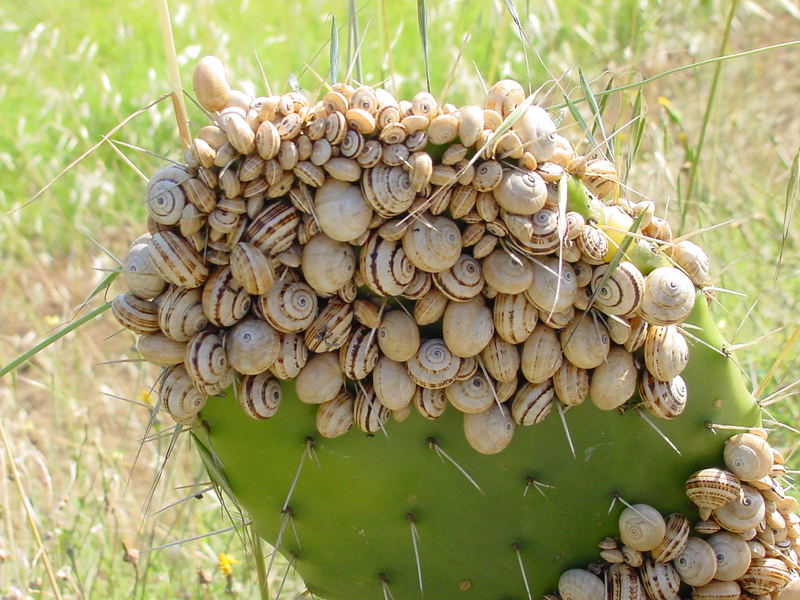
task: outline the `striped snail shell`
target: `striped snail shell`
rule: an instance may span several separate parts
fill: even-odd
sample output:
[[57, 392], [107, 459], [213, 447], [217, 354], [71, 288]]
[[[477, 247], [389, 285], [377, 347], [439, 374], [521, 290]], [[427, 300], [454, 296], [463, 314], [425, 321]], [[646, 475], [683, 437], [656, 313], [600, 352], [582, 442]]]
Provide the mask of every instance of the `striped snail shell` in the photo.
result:
[[126, 292], [117, 296], [112, 302], [111, 306], [113, 315], [122, 326], [138, 334], [145, 334], [155, 332], [159, 330], [158, 315], [158, 306], [155, 302], [141, 299], [129, 292]]
[[366, 434], [373, 434], [383, 427], [391, 413], [389, 409], [382, 405], [376, 396], [371, 385], [368, 384], [364, 386], [360, 386], [354, 403], [353, 410], [354, 421], [357, 427]]
[[575, 241], [581, 253], [582, 260], [591, 265], [600, 265], [604, 263], [605, 256], [608, 250], [608, 239], [603, 231], [587, 223], [582, 229]]
[[556, 251], [562, 242], [559, 230], [559, 218], [558, 211], [548, 206], [546, 206], [531, 216], [531, 232], [530, 239], [526, 240], [520, 240], [525, 249], [534, 254], [549, 254]]
[[649, 558], [644, 561], [641, 568], [642, 580], [647, 596], [652, 600], [678, 600], [681, 581], [677, 571], [671, 563], [655, 562]]
[[559, 368], [563, 359], [563, 355], [557, 333], [540, 321], [523, 345], [521, 360], [521, 369], [524, 376], [530, 383], [541, 383], [551, 378]]
[[669, 248], [669, 254], [676, 265], [685, 272], [696, 286], [701, 287], [708, 285], [710, 281], [709, 272], [709, 259], [705, 251], [696, 244], [688, 240], [684, 240], [675, 244]]
[[308, 350], [303, 340], [302, 335], [295, 333], [287, 333], [281, 336], [281, 346], [277, 357], [270, 368], [270, 372], [276, 377], [284, 381], [294, 379], [306, 363], [308, 358]]
[[714, 577], [717, 567], [715, 551], [705, 540], [697, 537], [689, 537], [681, 553], [673, 560], [673, 564], [684, 582], [695, 587], [702, 586], [710, 582]]
[[734, 436], [726, 442], [724, 452], [724, 460], [726, 465], [735, 475], [744, 480], [756, 480], [769, 475], [773, 465], [773, 452], [767, 441], [751, 433], [742, 433]]
[[573, 364], [583, 369], [591, 369], [604, 363], [610, 350], [610, 340], [607, 329], [600, 319], [595, 319], [584, 312], [575, 316], [565, 328], [560, 333], [561, 346], [565, 357]]
[[588, 396], [590, 388], [590, 379], [589, 372], [585, 369], [578, 367], [567, 360], [564, 360], [552, 378], [556, 395], [562, 403], [568, 406], [576, 406], [582, 404]]
[[248, 317], [240, 321], [226, 331], [224, 338], [224, 345], [228, 361], [231, 367], [241, 374], [256, 374], [266, 371], [273, 363], [277, 357], [280, 347], [280, 337], [277, 331], [266, 322], [256, 317]]
[[431, 389], [444, 388], [453, 382], [458, 371], [460, 359], [452, 354], [442, 339], [428, 339], [421, 344], [416, 354], [408, 360], [407, 367], [409, 375], [414, 382], [421, 387]]
[[195, 334], [207, 326], [208, 322], [202, 307], [202, 295], [200, 290], [196, 288], [190, 289], [176, 286], [172, 286], [159, 297], [158, 314], [158, 327], [170, 338], [177, 341], [187, 341]]
[[518, 294], [526, 291], [533, 281], [533, 269], [529, 260], [502, 249], [497, 249], [483, 259], [482, 266], [483, 274], [486, 282], [500, 293], [509, 294]]
[[613, 163], [604, 159], [592, 159], [587, 162], [584, 171], [581, 176], [582, 181], [589, 190], [599, 198], [605, 198], [613, 194], [618, 185], [618, 177], [616, 169]]
[[748, 543], [739, 535], [726, 531], [721, 531], [710, 536], [706, 541], [713, 549], [717, 563], [714, 578], [721, 581], [733, 581], [739, 579], [749, 568], [751, 560], [751, 553]]
[[592, 373], [589, 393], [592, 403], [601, 410], [613, 410], [624, 404], [632, 397], [636, 390], [637, 380], [637, 372], [632, 355], [619, 346], [612, 346], [604, 363], [596, 367]]
[[462, 254], [451, 268], [445, 271], [432, 274], [433, 283], [451, 300], [458, 302], [462, 302], [479, 295], [484, 286], [484, 279], [480, 263], [470, 255]]
[[578, 287], [584, 287], [590, 285], [593, 275], [593, 267], [587, 263], [581, 260], [572, 263], [573, 270], [574, 270]]
[[316, 414], [316, 425], [317, 429], [322, 436], [326, 438], [334, 438], [345, 434], [351, 429], [354, 423], [354, 400], [352, 396], [346, 389], [342, 389], [332, 400], [319, 405]]
[[742, 484], [739, 496], [734, 500], [718, 508], [714, 509], [713, 513], [715, 518], [722, 527], [732, 532], [742, 533], [759, 526], [765, 516], [765, 502], [760, 492], [752, 486]]
[[601, 265], [594, 269], [591, 285], [592, 292], [596, 295], [594, 305], [599, 310], [610, 315], [629, 315], [637, 309], [642, 299], [644, 284], [644, 277], [636, 266], [629, 262], [622, 260], [601, 286], [601, 281], [610, 268], [610, 265]]
[[629, 566], [637, 568], [641, 566], [644, 560], [644, 555], [639, 551], [634, 549], [629, 546], [623, 545], [620, 549], [623, 555], [623, 561]]
[[207, 55], [200, 59], [193, 73], [193, 87], [199, 103], [208, 111], [219, 111], [228, 104], [231, 90], [225, 76], [224, 66], [219, 59], [211, 55]]
[[649, 324], [645, 320], [638, 316], [632, 318], [630, 321], [630, 332], [627, 339], [623, 344], [626, 350], [633, 353], [643, 345], [646, 339], [646, 335], [649, 328]]
[[320, 353], [340, 349], [347, 341], [351, 331], [353, 316], [352, 306], [334, 296], [318, 314], [314, 320], [307, 328], [305, 334], [305, 343], [310, 351]]
[[[475, 188], [469, 185], [457, 185], [454, 189], [449, 208], [452, 218], [456, 219], [460, 219], [470, 212], [475, 206], [477, 195]], [[464, 245], [466, 245], [466, 239], [464, 239]]]
[[445, 397], [459, 411], [472, 414], [482, 412], [488, 408], [494, 401], [494, 394], [491, 388], [491, 383], [481, 374], [476, 373], [472, 377], [451, 383], [444, 390]]
[[479, 453], [488, 455], [500, 453], [510, 444], [514, 433], [514, 422], [507, 407], [493, 402], [490, 407], [481, 413], [473, 414], [464, 414], [463, 419], [465, 437], [470, 446]]
[[478, 360], [477, 356], [467, 357], [461, 359], [459, 369], [456, 376], [456, 381], [467, 379], [476, 373], [478, 369]]
[[555, 391], [551, 380], [549, 379], [541, 383], [527, 383], [518, 390], [514, 398], [511, 408], [512, 417], [517, 424], [527, 426], [539, 423], [545, 419], [550, 412], [555, 398]]
[[396, 296], [402, 294], [414, 277], [416, 270], [406, 255], [400, 242], [388, 240], [382, 237], [377, 232], [371, 234], [366, 243], [360, 250], [359, 263], [360, 271], [364, 277], [366, 285], [374, 292], [380, 296]]
[[272, 417], [278, 410], [282, 397], [282, 392], [279, 382], [272, 378], [268, 372], [254, 375], [244, 375], [241, 379], [238, 392], [238, 400], [246, 415], [255, 419], [266, 419]]
[[150, 235], [138, 241], [131, 246], [123, 261], [122, 276], [130, 292], [141, 299], [149, 299], [153, 298], [162, 292], [167, 283], [160, 274], [150, 254]]
[[399, 410], [409, 405], [417, 388], [416, 384], [410, 378], [404, 364], [390, 359], [383, 355], [377, 362], [372, 372], [372, 381], [375, 393], [381, 403], [392, 411]]
[[251, 305], [251, 298], [247, 291], [234, 279], [229, 265], [218, 269], [210, 275], [203, 288], [202, 301], [203, 309], [206, 316], [212, 324], [223, 327], [229, 327], [242, 319], [249, 310]]
[[[646, 600], [646, 595], [637, 570], [630, 566], [621, 563], [622, 559], [620, 558], [620, 562], [612, 565], [609, 569], [607, 574], [608, 600]], [[621, 554], [618, 550], [614, 550], [614, 552]]]
[[162, 374], [159, 395], [161, 404], [178, 424], [185, 425], [191, 424], [195, 417], [206, 404], [207, 396], [199, 391], [194, 385], [192, 379], [183, 365], [175, 365], [165, 370]]
[[487, 307], [482, 297], [477, 297], [465, 302], [449, 302], [444, 312], [442, 324], [443, 339], [449, 350], [457, 356], [463, 358], [475, 356], [481, 352], [491, 340], [494, 333], [494, 327], [491, 310]]
[[156, 222], [165, 225], [176, 225], [180, 220], [186, 201], [186, 196], [181, 184], [192, 177], [187, 169], [180, 165], [172, 164], [168, 166], [158, 170], [148, 182], [146, 190], [146, 198], [145, 202], [148, 213]]
[[194, 381], [200, 384], [214, 384], [219, 382], [230, 375], [230, 370], [222, 338], [218, 333], [212, 330], [206, 330], [198, 333], [188, 342], [184, 362], [187, 371]]
[[602, 580], [588, 570], [580, 569], [569, 569], [561, 574], [558, 584], [558, 590], [560, 597], [564, 600], [605, 600], [606, 596], [606, 589]]
[[665, 520], [666, 530], [664, 538], [656, 547], [651, 550], [651, 555], [654, 561], [659, 562], [668, 562], [672, 561], [679, 556], [685, 547], [689, 536], [690, 526], [688, 519], [683, 515], [679, 513], [670, 513]]
[[474, 145], [484, 128], [484, 114], [482, 109], [477, 106], [468, 106], [460, 109], [459, 114], [458, 137], [463, 145], [468, 148]]
[[646, 408], [657, 417], [663, 419], [672, 419], [677, 417], [685, 410], [688, 394], [685, 382], [679, 375], [668, 381], [661, 381], [645, 370], [642, 373], [639, 385], [639, 392]]
[[412, 398], [412, 403], [420, 415], [427, 419], [432, 420], [437, 419], [443, 415], [447, 407], [447, 400], [444, 393], [444, 389], [440, 388], [436, 389], [417, 387], [416, 388]]
[[732, 473], [716, 468], [707, 468], [693, 473], [685, 482], [686, 493], [690, 500], [700, 508], [700, 517], [706, 519], [710, 514], [711, 510], [718, 508], [735, 500], [740, 495], [741, 485], [739, 481]]
[[421, 270], [415, 270], [414, 275], [408, 285], [402, 290], [402, 296], [408, 299], [414, 300], [418, 300], [424, 297], [431, 289], [433, 285], [431, 274]]
[[359, 324], [352, 333], [349, 340], [340, 350], [339, 360], [343, 371], [350, 380], [361, 380], [367, 377], [373, 370], [379, 358], [379, 354], [375, 330]]
[[536, 308], [529, 302], [524, 294], [498, 294], [494, 300], [493, 311], [493, 321], [498, 335], [506, 341], [513, 344], [523, 343], [530, 335], [536, 326], [538, 315]]
[[518, 377], [508, 382], [502, 382], [492, 381], [495, 392], [496, 401], [503, 403], [510, 399], [516, 392], [519, 385]]
[[661, 514], [651, 506], [644, 504], [636, 504], [625, 508], [619, 518], [619, 525], [620, 537], [623, 544], [631, 548], [642, 552], [649, 551], [657, 547], [664, 537], [666, 532], [666, 524]]
[[323, 184], [316, 191], [314, 203], [314, 213], [321, 229], [327, 236], [335, 240], [344, 242], [355, 240], [365, 232], [368, 228], [373, 216], [373, 211], [366, 203], [358, 186], [331, 178], [327, 178]]
[[231, 252], [229, 264], [233, 278], [250, 294], [257, 295], [266, 294], [274, 283], [275, 275], [272, 265], [265, 255], [253, 245], [240, 241]]
[[754, 595], [761, 595], [770, 594], [790, 581], [790, 572], [784, 560], [773, 558], [754, 558], [748, 570], [740, 580], [741, 587], [746, 591]]
[[698, 587], [694, 587], [691, 594], [692, 600], [739, 600], [741, 591], [739, 584], [734, 581], [721, 581], [713, 580], [708, 583]]
[[675, 325], [667, 326], [652, 326], [648, 328], [644, 346], [644, 356], [647, 369], [657, 380], [668, 381], [679, 375], [688, 363], [689, 355], [688, 345], [684, 337]]
[[153, 234], [149, 248], [150, 256], [158, 271], [168, 282], [188, 288], [194, 288], [200, 286], [206, 279], [208, 275], [208, 270], [204, 263], [203, 257], [182, 237], [170, 231], [160, 231]]
[[147, 362], [159, 366], [166, 367], [183, 362], [187, 343], [176, 341], [159, 332], [141, 335], [137, 343], [137, 349], [139, 353]]
[[695, 299], [695, 290], [691, 281], [681, 270], [671, 267], [661, 267], [652, 271], [645, 279], [644, 291], [640, 307], [640, 315], [652, 325], [670, 325], [682, 322], [690, 313], [694, 305]]
[[421, 298], [416, 303], [414, 309], [414, 321], [421, 326], [434, 323], [442, 317], [448, 304], [448, 298], [437, 288], [433, 287]]
[[303, 246], [301, 266], [303, 275], [307, 283], [321, 296], [327, 296], [333, 294], [352, 279], [356, 266], [356, 259], [354, 250], [349, 244], [331, 239], [322, 232], [312, 238]]
[[494, 335], [486, 346], [481, 352], [480, 357], [488, 373], [496, 380], [500, 382], [510, 382], [516, 379], [521, 363], [521, 357], [516, 345], [509, 343], [497, 335]]
[[293, 281], [287, 278], [274, 283], [266, 295], [262, 295], [259, 300], [260, 309], [268, 322], [279, 331], [287, 333], [301, 332], [310, 326], [317, 314], [317, 296], [312, 288], [303, 282]]
[[461, 235], [457, 225], [447, 217], [437, 216], [432, 218], [424, 216], [415, 220], [408, 228], [402, 239], [403, 247], [408, 258], [417, 268], [427, 272], [436, 273], [448, 270], [456, 263], [461, 255]]
[[523, 215], [532, 215], [544, 207], [547, 196], [547, 185], [540, 175], [533, 171], [520, 171], [508, 168], [503, 175], [501, 182], [493, 192], [495, 198], [501, 207], [512, 213]]
[[379, 164], [367, 171], [361, 179], [361, 188], [365, 202], [381, 216], [388, 218], [396, 216], [408, 210], [414, 200], [415, 196], [408, 173], [400, 166], [391, 166]]
[[377, 339], [381, 352], [392, 360], [403, 363], [411, 359], [418, 352], [420, 345], [420, 336], [419, 329], [415, 322], [403, 310], [395, 310], [385, 313], [377, 332]]
[[244, 233], [243, 240], [254, 246], [268, 256], [274, 256], [289, 248], [295, 240], [297, 228], [301, 221], [301, 214], [287, 199], [269, 205], [251, 221]]
[[533, 105], [527, 108], [520, 119], [513, 125], [512, 129], [520, 138], [526, 151], [531, 153], [539, 164], [550, 159], [556, 149], [557, 136], [555, 124], [545, 110], [539, 106]]
[[530, 286], [525, 290], [526, 296], [534, 306], [541, 310], [552, 312], [560, 312], [572, 305], [576, 295], [577, 287], [577, 280], [571, 264], [554, 257], [542, 257], [533, 261], [533, 279]]
[[295, 389], [298, 399], [307, 404], [322, 404], [335, 398], [344, 384], [344, 377], [337, 354], [333, 351], [312, 356], [301, 369], [295, 381]]

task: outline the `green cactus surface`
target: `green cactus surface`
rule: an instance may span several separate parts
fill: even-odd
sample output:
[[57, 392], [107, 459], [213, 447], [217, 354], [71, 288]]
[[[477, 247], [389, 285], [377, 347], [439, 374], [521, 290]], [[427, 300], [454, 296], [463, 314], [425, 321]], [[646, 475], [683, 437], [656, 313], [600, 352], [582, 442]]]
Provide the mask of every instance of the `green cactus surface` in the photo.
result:
[[529, 592], [533, 598], [555, 589], [560, 572], [598, 559], [597, 541], [616, 532], [622, 502], [651, 504], [664, 514], [677, 510], [696, 520], [696, 513], [684, 493], [683, 481], [697, 469], [722, 464], [722, 447], [731, 430], [709, 428], [710, 424], [756, 426], [760, 424], [759, 410], [733, 360], [710, 348], [723, 349], [723, 340], [703, 298], [699, 297], [689, 321], [700, 328], [694, 333], [708, 345], [695, 341], [684, 376], [690, 393], [686, 412], [670, 422], [647, 417], [680, 450], [680, 454], [635, 410], [602, 412], [588, 402], [563, 414], [575, 452], [574, 457], [559, 412], [555, 410], [539, 425], [516, 428], [513, 441], [505, 451], [491, 456], [477, 454], [464, 439], [461, 413], [450, 407], [441, 418], [432, 422], [415, 413], [401, 425], [389, 420], [384, 433], [368, 436], [355, 429], [338, 439], [324, 439], [315, 431], [315, 407], [298, 402], [290, 384], [284, 384], [282, 405], [275, 417], [265, 421], [252, 420], [243, 413], [232, 395], [210, 399], [194, 432], [207, 462], [226, 479], [225, 483], [252, 520], [258, 533], [292, 561], [314, 595], [329, 600], [364, 600], [384, 597], [450, 599], [525, 599]]

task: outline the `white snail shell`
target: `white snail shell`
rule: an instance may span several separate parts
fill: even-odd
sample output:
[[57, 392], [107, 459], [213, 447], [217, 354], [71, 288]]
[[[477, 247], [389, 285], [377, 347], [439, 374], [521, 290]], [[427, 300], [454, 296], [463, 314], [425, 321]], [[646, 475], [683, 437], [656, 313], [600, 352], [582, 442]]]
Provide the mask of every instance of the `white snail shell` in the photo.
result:
[[259, 419], [266, 419], [274, 415], [278, 410], [282, 397], [282, 391], [279, 383], [267, 373], [262, 373], [255, 375], [246, 375], [242, 377], [239, 388], [238, 397], [240, 405], [246, 414], [252, 418]]
[[477, 373], [471, 377], [453, 382], [444, 389], [445, 398], [458, 410], [465, 413], [480, 413], [487, 409], [495, 401], [491, 382], [485, 378], [482, 374]]
[[684, 582], [695, 587], [705, 585], [713, 579], [716, 571], [716, 558], [714, 550], [705, 540], [697, 537], [689, 537], [683, 550], [678, 557], [673, 560], [673, 564]]
[[411, 359], [419, 350], [420, 340], [419, 328], [411, 318], [402, 310], [394, 310], [386, 313], [383, 318], [380, 326], [377, 331], [377, 339], [381, 352], [387, 357], [398, 362], [405, 362]]
[[416, 354], [407, 361], [407, 367], [409, 375], [414, 382], [421, 387], [433, 389], [443, 388], [454, 381], [459, 368], [460, 359], [451, 352], [443, 340], [434, 338], [427, 340], [421, 344]]
[[137, 349], [140, 355], [148, 362], [155, 365], [165, 367], [181, 363], [184, 358], [186, 346], [186, 342], [180, 342], [172, 339], [160, 332], [141, 335], [137, 343]]
[[709, 259], [704, 250], [697, 245], [690, 241], [684, 240], [670, 247], [670, 255], [675, 264], [687, 274], [694, 284], [699, 287], [703, 287], [709, 284], [710, 280], [709, 273]]
[[557, 134], [555, 125], [550, 117], [544, 109], [533, 104], [527, 108], [521, 118], [513, 125], [512, 130], [518, 135], [526, 150], [532, 154], [538, 163], [545, 162], [552, 156], [556, 149]]
[[742, 533], [758, 526], [765, 517], [765, 505], [764, 498], [756, 488], [743, 484], [739, 496], [734, 500], [714, 510], [713, 514], [722, 527], [736, 533]]
[[599, 319], [595, 319], [584, 313], [580, 313], [561, 331], [560, 336], [561, 344], [564, 355], [575, 366], [585, 369], [591, 369], [604, 363], [610, 350], [610, 340], [607, 328]]
[[345, 242], [357, 239], [367, 230], [373, 215], [372, 209], [367, 205], [358, 186], [329, 177], [317, 190], [315, 196], [315, 214], [321, 230], [329, 237], [335, 240]]
[[415, 322], [421, 326], [431, 324], [441, 319], [448, 304], [448, 298], [437, 288], [432, 288], [426, 293], [416, 302], [413, 313]]
[[409, 227], [402, 239], [403, 248], [410, 261], [418, 268], [426, 272], [437, 273], [451, 268], [458, 260], [461, 254], [461, 235], [457, 225], [449, 219], [441, 216], [429, 217], [424, 216], [415, 220]]
[[301, 213], [288, 201], [284, 200], [267, 206], [262, 212], [255, 216], [247, 227], [242, 240], [254, 246], [266, 255], [273, 256], [289, 248], [296, 238], [297, 227], [301, 222]]
[[533, 262], [533, 279], [530, 286], [525, 290], [525, 294], [532, 304], [541, 310], [551, 312], [560, 312], [572, 305], [575, 299], [577, 290], [577, 279], [571, 264], [563, 261], [556, 257], [542, 257]]
[[662, 540], [666, 532], [666, 525], [663, 517], [657, 510], [647, 504], [637, 504], [624, 509], [619, 519], [619, 529], [622, 542], [629, 547], [642, 552], [653, 550]]
[[265, 255], [254, 246], [241, 242], [231, 251], [230, 264], [231, 272], [235, 280], [251, 294], [258, 295], [267, 293], [275, 281], [275, 275], [272, 265]]
[[442, 327], [444, 341], [448, 348], [457, 356], [465, 358], [479, 354], [491, 340], [494, 333], [494, 327], [491, 310], [485, 304], [484, 298], [478, 297], [465, 302], [449, 302], [444, 312]]
[[602, 410], [612, 410], [626, 403], [633, 395], [636, 390], [637, 378], [637, 372], [632, 355], [619, 346], [612, 346], [605, 362], [595, 368], [592, 373], [589, 392], [590, 398], [594, 405]]
[[351, 429], [354, 423], [354, 399], [346, 389], [342, 389], [332, 400], [319, 405], [316, 414], [316, 426], [321, 435], [326, 438], [334, 438], [345, 434]]
[[739, 579], [749, 568], [751, 560], [751, 553], [748, 543], [739, 535], [725, 531], [721, 531], [712, 535], [706, 540], [713, 549], [716, 557], [717, 565], [714, 578], [721, 581], [733, 581]]
[[409, 405], [417, 389], [416, 385], [409, 376], [404, 364], [393, 360], [386, 356], [381, 356], [372, 372], [372, 381], [376, 395], [383, 405], [393, 411], [400, 410]]
[[145, 195], [148, 214], [158, 223], [165, 225], [176, 225], [180, 221], [183, 210], [186, 204], [186, 198], [184, 190], [181, 185], [192, 176], [184, 166], [172, 164], [157, 171], [148, 182]]
[[340, 367], [339, 360], [335, 352], [326, 352], [328, 353], [317, 354], [311, 357], [300, 371], [295, 381], [295, 388], [298, 399], [308, 404], [321, 404], [333, 400], [338, 394], [344, 383], [344, 376]]
[[773, 452], [767, 441], [751, 433], [742, 433], [734, 436], [725, 443], [724, 458], [726, 466], [742, 480], [756, 480], [769, 475], [773, 465]]
[[547, 185], [540, 175], [533, 171], [521, 171], [509, 169], [505, 172], [499, 185], [493, 192], [495, 198], [500, 206], [512, 213], [523, 215], [532, 215], [544, 207], [547, 195]]
[[583, 569], [569, 569], [561, 574], [558, 584], [558, 590], [559, 594], [563, 600], [604, 600], [606, 590], [602, 580], [592, 573]]
[[266, 322], [258, 318], [252, 317], [241, 320], [225, 332], [224, 343], [229, 365], [241, 374], [256, 374], [266, 371], [273, 363], [277, 357], [280, 349], [280, 334]]
[[682, 322], [689, 314], [694, 306], [695, 298], [695, 289], [690, 279], [681, 270], [671, 267], [660, 267], [651, 272], [645, 279], [644, 291], [640, 307], [641, 316], [652, 325], [670, 325]]
[[507, 407], [493, 403], [488, 409], [480, 413], [474, 414], [464, 414], [464, 431], [467, 442], [478, 452], [482, 454], [496, 454], [503, 451], [511, 442], [514, 432], [514, 422]]
[[538, 323], [523, 345], [521, 360], [521, 369], [524, 376], [530, 383], [541, 383], [552, 377], [560, 367], [563, 359], [563, 355], [557, 333], [543, 323]]
[[198, 100], [204, 108], [210, 111], [219, 111], [228, 104], [231, 90], [225, 76], [224, 66], [219, 59], [211, 55], [207, 55], [200, 59], [193, 73], [193, 88]]
[[138, 241], [131, 246], [123, 261], [122, 276], [130, 292], [141, 299], [151, 299], [161, 293], [168, 283], [160, 274], [150, 254], [150, 236], [148, 235], [144, 240]]
[[518, 294], [526, 291], [533, 281], [533, 268], [528, 260], [502, 249], [497, 249], [483, 259], [482, 266], [483, 274], [486, 282], [500, 293], [509, 294]]
[[348, 283], [352, 278], [356, 268], [356, 259], [354, 250], [349, 244], [331, 239], [322, 232], [312, 238], [303, 246], [301, 266], [303, 275], [307, 283], [321, 296], [331, 295]]
[[684, 337], [675, 325], [668, 326], [652, 326], [648, 328], [644, 346], [644, 355], [646, 367], [655, 378], [664, 381], [668, 381], [680, 374], [688, 363], [689, 355], [688, 345]]

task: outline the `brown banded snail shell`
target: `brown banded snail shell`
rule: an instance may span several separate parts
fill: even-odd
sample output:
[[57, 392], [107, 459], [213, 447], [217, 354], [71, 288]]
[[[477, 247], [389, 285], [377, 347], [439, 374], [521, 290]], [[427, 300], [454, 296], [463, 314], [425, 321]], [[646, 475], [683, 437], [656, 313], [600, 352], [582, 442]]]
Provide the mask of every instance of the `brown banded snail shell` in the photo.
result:
[[351, 429], [354, 423], [354, 400], [349, 392], [344, 388], [331, 400], [319, 405], [316, 414], [316, 426], [321, 435], [326, 438], [334, 438], [345, 434]]
[[427, 340], [420, 345], [418, 352], [407, 361], [407, 367], [409, 375], [414, 382], [421, 387], [433, 389], [443, 388], [455, 381], [455, 377], [458, 371], [460, 359], [451, 352], [443, 340], [434, 338]]
[[278, 410], [282, 397], [282, 391], [278, 382], [267, 373], [261, 373], [256, 375], [246, 375], [242, 377], [239, 387], [238, 394], [239, 403], [247, 415], [256, 419], [266, 419], [274, 415]]
[[535, 424], [544, 420], [550, 412], [556, 397], [551, 379], [540, 383], [526, 383], [517, 392], [511, 407], [512, 417], [517, 424], [527, 426]]
[[162, 405], [178, 425], [189, 425], [207, 402], [207, 396], [198, 390], [193, 383], [192, 379], [183, 365], [176, 365], [169, 368], [163, 373], [159, 390], [159, 395]]

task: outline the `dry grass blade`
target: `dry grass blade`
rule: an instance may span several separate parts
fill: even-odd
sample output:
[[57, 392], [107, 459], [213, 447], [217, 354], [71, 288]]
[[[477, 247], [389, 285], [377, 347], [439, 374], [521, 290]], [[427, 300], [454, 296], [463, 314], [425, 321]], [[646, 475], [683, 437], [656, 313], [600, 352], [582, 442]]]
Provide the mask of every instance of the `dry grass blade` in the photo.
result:
[[355, 65], [356, 74], [356, 78], [359, 83], [363, 81], [360, 51], [361, 45], [359, 41], [359, 35], [357, 18], [358, 12], [355, 5], [355, 0], [349, 0], [348, 8], [349, 12], [350, 42], [349, 47], [352, 52], [350, 63]]
[[332, 84], [337, 82], [339, 57], [339, 41], [335, 15], [331, 14], [330, 42], [330, 51], [329, 55], [330, 67], [330, 80]]
[[181, 82], [168, 5], [168, 0], [158, 0], [159, 21], [164, 49], [166, 54], [168, 75], [172, 91], [172, 98], [179, 135], [183, 149], [187, 149], [192, 144], [192, 138], [188, 126], [188, 119], [183, 99]]
[[417, 0], [417, 9], [418, 23], [423, 52], [423, 57], [425, 68], [427, 91], [431, 92], [430, 68], [429, 59], [428, 30], [428, 20], [425, 0]]
[[775, 290], [778, 279], [786, 242], [790, 234], [792, 221], [796, 204], [800, 195], [800, 148], [795, 154], [790, 170], [789, 179], [785, 199], [782, 236], [778, 258], [776, 262], [776, 266], [775, 273], [772, 285], [772, 290]]
[[767, 373], [764, 377], [755, 394], [757, 398], [763, 395], [767, 386], [779, 367], [790, 353], [796, 352], [796, 344], [800, 338], [800, 325], [798, 325], [789, 338]]
[[527, 45], [533, 46], [525, 33], [517, 10], [515, 5], [514, 0], [504, 0], [506, 8], [515, 24], [518, 36], [522, 45], [525, 63], [529, 94], [532, 79], [528, 54]]

